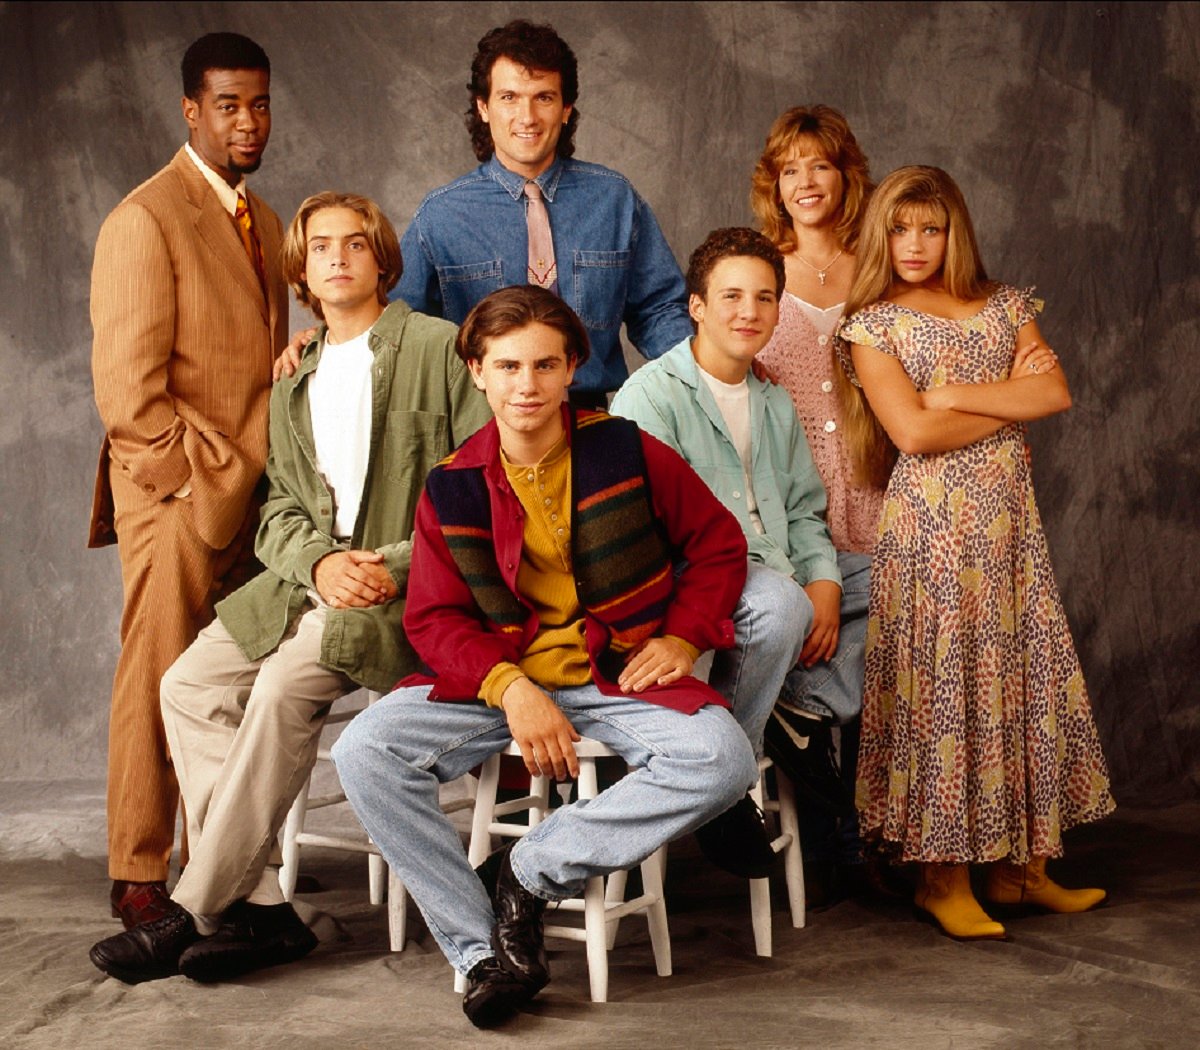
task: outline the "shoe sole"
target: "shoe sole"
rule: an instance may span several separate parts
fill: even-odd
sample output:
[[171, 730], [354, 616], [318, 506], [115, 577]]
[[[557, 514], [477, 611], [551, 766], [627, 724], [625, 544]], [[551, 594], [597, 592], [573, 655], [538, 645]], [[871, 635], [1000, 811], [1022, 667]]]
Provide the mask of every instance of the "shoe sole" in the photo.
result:
[[318, 941], [314, 935], [311, 942], [290, 943], [268, 952], [261, 948], [246, 950], [231, 947], [225, 951], [214, 949], [198, 954], [190, 959], [181, 959], [179, 973], [199, 983], [215, 983], [236, 978], [255, 971], [298, 961], [308, 955], [317, 947]]
[[932, 925], [942, 935], [957, 942], [966, 943], [981, 941], [1012, 941], [1011, 937], [1006, 930], [1000, 934], [987, 934], [971, 936], [956, 935], [946, 930], [933, 914], [914, 904], [912, 908], [913, 915], [919, 920]]
[[94, 948], [89, 953], [89, 959], [100, 971], [126, 984], [133, 985], [176, 976], [180, 971], [176, 968], [165, 968], [148, 972], [144, 970], [138, 971], [129, 970], [109, 960]]

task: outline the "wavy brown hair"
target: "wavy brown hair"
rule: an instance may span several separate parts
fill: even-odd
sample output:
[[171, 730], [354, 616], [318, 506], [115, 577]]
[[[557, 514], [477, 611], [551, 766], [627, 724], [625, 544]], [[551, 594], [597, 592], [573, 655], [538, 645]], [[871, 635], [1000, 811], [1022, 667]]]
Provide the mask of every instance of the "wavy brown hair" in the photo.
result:
[[860, 218], [873, 189], [868, 163], [843, 114], [823, 104], [810, 107], [792, 107], [775, 120], [768, 134], [764, 148], [753, 173], [750, 204], [764, 234], [784, 253], [794, 250], [797, 243], [791, 220], [779, 194], [778, 181], [784, 162], [794, 153], [810, 153], [826, 158], [842, 174], [844, 194], [834, 231], [844, 249], [853, 253], [856, 249]]
[[368, 244], [381, 271], [376, 290], [378, 302], [385, 307], [388, 303], [388, 292], [395, 286], [402, 272], [402, 259], [397, 235], [393, 226], [375, 202], [363, 196], [332, 191], [323, 191], [304, 199], [286, 232], [280, 255], [283, 274], [299, 303], [309, 307], [318, 319], [325, 320], [321, 304], [311, 293], [303, 277], [307, 259], [307, 222], [316, 212], [329, 208], [346, 208], [361, 215]]
[[[901, 213], [909, 210], [945, 223], [947, 230], [946, 252], [941, 273], [945, 291], [958, 300], [969, 301], [989, 294], [994, 286], [987, 277], [978, 248], [973, 226], [962, 192], [945, 170], [929, 166], [907, 166], [890, 173], [876, 188], [863, 217], [852, 284], [844, 310], [847, 319], [865, 307], [898, 293], [904, 287], [895, 276], [889, 234]], [[839, 368], [836, 372], [844, 416], [845, 437], [860, 478], [878, 484], [884, 483], [898, 453], [870, 406], [862, 390]], [[849, 354], [849, 346], [838, 336], [843, 350]]]
[[569, 46], [549, 24], [533, 24], [521, 18], [491, 30], [480, 39], [471, 66], [471, 79], [468, 85], [470, 97], [465, 119], [476, 157], [481, 163], [488, 160], [495, 152], [490, 128], [478, 112], [477, 100], [487, 102], [490, 96], [492, 67], [499, 58], [504, 57], [527, 70], [557, 73], [561, 76], [563, 103], [573, 108], [557, 142], [556, 152], [559, 157], [571, 157], [574, 152], [573, 137], [581, 115], [575, 105], [578, 94], [578, 73], [576, 57]]

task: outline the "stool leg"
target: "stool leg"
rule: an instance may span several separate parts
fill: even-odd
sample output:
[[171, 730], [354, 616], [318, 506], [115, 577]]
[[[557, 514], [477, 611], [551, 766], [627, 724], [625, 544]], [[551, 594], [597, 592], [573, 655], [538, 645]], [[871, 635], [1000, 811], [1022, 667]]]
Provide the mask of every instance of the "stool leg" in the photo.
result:
[[[756, 952], [759, 956], [771, 957], [773, 951], [772, 942], [770, 884], [769, 878], [749, 879], [751, 913]], [[760, 809], [764, 809], [764, 774], [761, 770], [758, 780], [750, 792], [751, 797]]]
[[293, 898], [298, 871], [298, 864], [300, 848], [296, 840], [299, 833], [303, 830], [311, 782], [311, 775], [304, 783], [292, 804], [285, 821], [281, 850], [282, 859], [279, 871], [279, 878], [282, 895], [288, 902]]
[[658, 975], [663, 977], [672, 975], [671, 945], [667, 920], [663, 882], [663, 868], [667, 851], [665, 844], [641, 864], [643, 893], [654, 898], [646, 912], [646, 916]]
[[772, 939], [770, 885], [770, 878], [750, 879], [751, 912], [756, 954], [765, 957], [772, 957]]
[[[605, 899], [607, 905], [618, 904], [625, 901], [628, 872], [623, 870], [613, 872], [606, 878]], [[606, 940], [607, 948], [611, 951], [615, 944], [620, 918], [607, 921]]]
[[500, 756], [496, 754], [489, 757], [483, 764], [475, 794], [475, 804], [472, 820], [472, 827], [468, 850], [468, 859], [473, 868], [484, 862], [490, 852], [491, 840], [489, 828], [494, 818], [494, 813], [500, 768]]
[[784, 851], [785, 874], [793, 928], [803, 928], [806, 923], [806, 903], [803, 872], [803, 858], [793, 784], [780, 770], [776, 767], [776, 782], [778, 797], [780, 833], [790, 835], [791, 841]]
[[585, 940], [592, 1002], [607, 1002], [608, 973], [604, 878], [595, 876], [587, 880], [584, 899]]
[[384, 895], [384, 888], [387, 871], [386, 863], [379, 854], [368, 854], [369, 900], [374, 907], [383, 903]]
[[391, 952], [400, 952], [404, 950], [406, 938], [406, 911], [407, 895], [405, 886], [390, 868], [387, 868], [387, 891], [389, 938]]

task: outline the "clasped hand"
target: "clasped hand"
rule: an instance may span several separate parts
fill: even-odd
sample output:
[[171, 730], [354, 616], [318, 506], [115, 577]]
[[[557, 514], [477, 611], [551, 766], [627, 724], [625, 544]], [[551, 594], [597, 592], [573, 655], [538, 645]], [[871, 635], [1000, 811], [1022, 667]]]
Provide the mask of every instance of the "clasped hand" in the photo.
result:
[[364, 550], [347, 550], [324, 555], [316, 564], [313, 574], [315, 589], [324, 601], [333, 608], [363, 608], [385, 603], [397, 597], [398, 589], [384, 563], [383, 556], [376, 551]]

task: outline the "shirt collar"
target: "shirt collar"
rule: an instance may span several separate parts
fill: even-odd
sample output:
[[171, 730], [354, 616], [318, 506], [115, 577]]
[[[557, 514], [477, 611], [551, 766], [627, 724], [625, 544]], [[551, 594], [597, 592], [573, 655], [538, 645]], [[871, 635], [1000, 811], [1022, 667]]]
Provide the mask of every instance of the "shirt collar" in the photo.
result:
[[[524, 185], [528, 181], [525, 177], [506, 168], [494, 153], [487, 165], [487, 173], [504, 188], [514, 201], [518, 201], [524, 197]], [[547, 201], [553, 202], [564, 167], [562, 157], [556, 156], [551, 166], [534, 180], [538, 185]]]
[[192, 148], [189, 143], [185, 143], [184, 148], [187, 154], [205, 178], [216, 194], [223, 208], [232, 216], [236, 213], [238, 195], [246, 192], [246, 181], [244, 175], [236, 187], [232, 187], [206, 163], [199, 156]]

